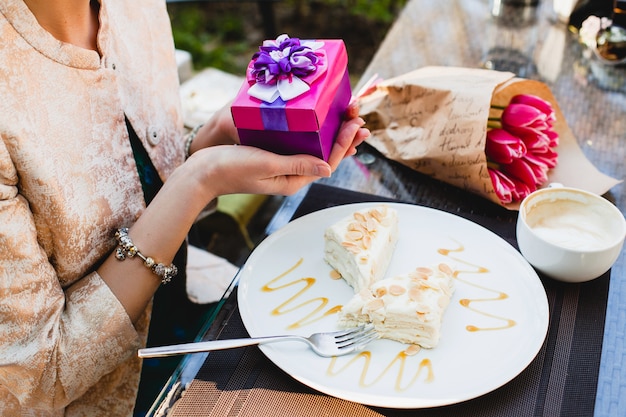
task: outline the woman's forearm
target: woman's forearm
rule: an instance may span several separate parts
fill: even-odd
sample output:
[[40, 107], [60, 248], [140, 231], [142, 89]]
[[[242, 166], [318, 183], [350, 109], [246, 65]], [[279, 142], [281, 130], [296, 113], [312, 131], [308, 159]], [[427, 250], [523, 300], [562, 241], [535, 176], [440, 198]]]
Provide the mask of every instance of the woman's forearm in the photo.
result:
[[[143, 255], [153, 258], [155, 262], [170, 265], [198, 214], [207, 203], [205, 199], [188, 197], [200, 194], [200, 190], [195, 188], [196, 182], [179, 169], [167, 180], [155, 198], [129, 230], [128, 234], [134, 244]], [[113, 252], [98, 269], [99, 274], [122, 304], [133, 322], [140, 317], [154, 293], [161, 284], [161, 278], [148, 268], [138, 256], [119, 261]]]

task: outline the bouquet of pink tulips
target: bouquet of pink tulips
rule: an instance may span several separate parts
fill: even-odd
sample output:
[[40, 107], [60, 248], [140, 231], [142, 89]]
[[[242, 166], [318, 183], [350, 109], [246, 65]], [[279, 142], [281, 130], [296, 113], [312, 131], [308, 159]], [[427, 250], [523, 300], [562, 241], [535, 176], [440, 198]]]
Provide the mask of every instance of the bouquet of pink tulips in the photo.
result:
[[511, 73], [478, 69], [447, 67], [426, 67], [391, 79], [380, 81], [359, 98], [361, 113], [372, 133], [367, 142], [387, 157], [437, 179], [483, 196], [512, 210], [526, 195], [549, 182], [549, 176], [557, 165], [560, 133], [568, 130], [555, 100], [546, 85], [537, 81], [518, 79]]
[[548, 171], [557, 166], [558, 154], [555, 149], [558, 145], [559, 134], [554, 130], [555, 112], [553, 106], [547, 101], [535, 95], [521, 94], [513, 97], [506, 107], [491, 106], [492, 113], [500, 111], [499, 115], [490, 117], [488, 121], [489, 129], [486, 134], [485, 151], [488, 169], [496, 195], [505, 204], [520, 200], [548, 181]]

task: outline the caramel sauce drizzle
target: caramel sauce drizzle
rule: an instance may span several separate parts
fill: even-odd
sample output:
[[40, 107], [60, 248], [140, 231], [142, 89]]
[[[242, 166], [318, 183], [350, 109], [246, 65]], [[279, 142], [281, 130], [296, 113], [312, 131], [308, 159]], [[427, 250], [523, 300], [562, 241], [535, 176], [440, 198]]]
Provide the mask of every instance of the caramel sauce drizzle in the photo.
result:
[[[293, 286], [304, 284], [304, 286], [292, 296], [271, 311], [272, 316], [283, 315], [303, 308], [309, 305], [318, 305], [311, 312], [295, 322], [287, 326], [287, 329], [294, 329], [302, 327], [312, 323], [330, 315], [338, 313], [341, 309], [343, 305], [336, 305], [323, 312], [324, 308], [328, 305], [329, 300], [325, 297], [312, 298], [296, 304], [297, 299], [316, 283], [316, 279], [312, 277], [302, 277], [278, 286], [271, 286], [296, 270], [303, 263], [303, 258], [300, 258], [294, 265], [271, 280], [260, 289], [264, 292], [271, 292], [276, 291]], [[296, 305], [289, 307], [292, 304]]]
[[493, 297], [477, 298], [472, 299], [464, 298], [459, 301], [460, 305], [478, 314], [504, 322], [502, 326], [486, 327], [479, 327], [471, 324], [466, 326], [466, 330], [470, 332], [501, 330], [510, 328], [516, 325], [515, 320], [508, 318], [488, 313], [472, 306], [472, 303], [478, 303], [495, 302], [507, 299], [509, 295], [498, 290], [485, 287], [474, 282], [459, 278], [459, 274], [481, 274], [488, 273], [490, 269], [477, 265], [473, 264], [459, 257], [454, 256], [450, 254], [463, 252], [465, 249], [463, 245], [457, 242], [459, 247], [453, 249], [439, 248], [438, 253], [451, 259], [469, 266], [473, 268], [472, 270], [458, 270], [454, 271], [454, 278], [461, 282], [487, 292], [495, 294]]
[[423, 382], [431, 382], [435, 379], [430, 359], [426, 358], [421, 360], [412, 378], [403, 386], [402, 382], [405, 370], [407, 367], [406, 361], [409, 356], [405, 351], [399, 352], [380, 374], [374, 378], [369, 382], [366, 381], [370, 366], [372, 354], [368, 351], [362, 351], [354, 356], [346, 363], [337, 370], [334, 369], [337, 364], [338, 357], [333, 357], [327, 371], [327, 375], [332, 376], [337, 376], [358, 361], [363, 359], [363, 365], [359, 379], [359, 386], [365, 388], [372, 386], [379, 382], [387, 373], [391, 372], [395, 363], [399, 361], [399, 366], [394, 387], [396, 391], [402, 392], [411, 387], [418, 379], [424, 370], [426, 374]]
[[[309, 305], [317, 305], [312, 311], [288, 326], [288, 330], [302, 327], [341, 311], [342, 305], [337, 305], [325, 310], [329, 302], [329, 298], [323, 297], [310, 298], [298, 303], [297, 299], [307, 292], [317, 281], [315, 277], [301, 277], [279, 285], [276, 284], [301, 266], [304, 259], [300, 258], [296, 263], [261, 287], [262, 292], [273, 292], [294, 286], [303, 285], [298, 291], [271, 311], [272, 316], [283, 315], [303, 308]], [[371, 351], [362, 351], [352, 357], [343, 365], [337, 368], [338, 357], [332, 357], [327, 370], [327, 375], [335, 377], [362, 360], [363, 364], [359, 379], [359, 385], [364, 388], [372, 386], [380, 382], [385, 375], [392, 372], [397, 361], [397, 375], [395, 381], [395, 390], [400, 392], [405, 391], [418, 381], [421, 375], [425, 372], [422, 382], [429, 383], [435, 380], [432, 362], [429, 358], [423, 358], [408, 381], [403, 384], [404, 375], [408, 370], [407, 358], [412, 355], [403, 350], [394, 357], [379, 375], [375, 376], [368, 382], [368, 375], [372, 358]], [[454, 278], [461, 282], [495, 295], [491, 297], [469, 299], [465, 298], [459, 301], [460, 305], [478, 314], [504, 322], [503, 326], [487, 327], [479, 327], [471, 324], [466, 326], [466, 330], [470, 332], [500, 330], [515, 326], [516, 322], [512, 319], [488, 313], [472, 306], [473, 303], [497, 302], [509, 298], [508, 294], [498, 290], [489, 288], [459, 277], [462, 274], [484, 274], [489, 272], [488, 268], [473, 264], [455, 255], [464, 251], [464, 246], [458, 242], [458, 248], [440, 248], [436, 251], [442, 255], [472, 268], [469, 270], [454, 270]], [[331, 279], [338, 279], [333, 276], [331, 271]]]

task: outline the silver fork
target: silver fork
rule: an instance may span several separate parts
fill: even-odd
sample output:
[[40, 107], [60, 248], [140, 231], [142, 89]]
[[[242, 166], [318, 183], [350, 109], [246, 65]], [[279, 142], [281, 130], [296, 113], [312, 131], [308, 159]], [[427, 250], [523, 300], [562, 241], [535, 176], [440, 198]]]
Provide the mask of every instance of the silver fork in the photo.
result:
[[173, 355], [193, 353], [234, 348], [259, 344], [264, 344], [285, 341], [297, 341], [306, 342], [316, 354], [324, 357], [341, 356], [360, 349], [379, 337], [371, 323], [354, 328], [332, 332], [315, 333], [307, 337], [292, 335], [288, 335], [208, 341], [139, 349], [137, 354], [141, 358], [163, 357]]

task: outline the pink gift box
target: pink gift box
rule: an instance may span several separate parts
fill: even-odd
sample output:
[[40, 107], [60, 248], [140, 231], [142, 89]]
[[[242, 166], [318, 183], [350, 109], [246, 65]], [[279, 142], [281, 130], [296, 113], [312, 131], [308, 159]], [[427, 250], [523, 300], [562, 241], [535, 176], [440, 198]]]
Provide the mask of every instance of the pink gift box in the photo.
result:
[[253, 146], [281, 154], [308, 154], [327, 160], [346, 109], [351, 98], [350, 80], [347, 68], [347, 54], [344, 42], [340, 40], [316, 40], [323, 43], [322, 49], [325, 54], [327, 66], [324, 72], [311, 82], [308, 91], [294, 98], [283, 100], [279, 97], [271, 103], [263, 101], [248, 94], [251, 84], [246, 80], [237, 95], [231, 107], [231, 111], [241, 144]]

